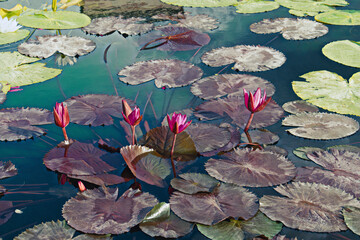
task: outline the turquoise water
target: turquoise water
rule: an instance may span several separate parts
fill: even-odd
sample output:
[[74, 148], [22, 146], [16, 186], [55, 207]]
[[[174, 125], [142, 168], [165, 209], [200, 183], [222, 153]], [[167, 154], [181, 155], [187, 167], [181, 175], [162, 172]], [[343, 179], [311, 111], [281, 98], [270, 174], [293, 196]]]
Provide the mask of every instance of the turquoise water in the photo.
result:
[[[147, 94], [152, 93], [152, 101], [158, 116], [156, 120], [149, 106], [143, 116], [149, 123], [151, 128], [159, 126], [165, 114], [184, 109], [193, 97], [189, 87], [162, 90], [156, 88], [153, 81], [136, 86], [126, 85], [118, 80], [117, 74], [122, 68], [135, 62], [153, 59], [174, 58], [188, 62], [197, 50], [182, 52], [163, 52], [155, 49], [139, 52], [140, 47], [137, 42], [144, 36], [134, 36], [125, 38], [117, 32], [101, 37], [86, 34], [79, 29], [63, 31], [63, 34], [84, 37], [95, 41], [97, 46], [94, 52], [79, 58], [73, 66], [60, 67], [56, 65], [54, 56], [44, 60], [48, 67], [60, 68], [64, 70], [58, 77], [42, 83], [23, 87], [24, 91], [8, 94], [8, 98], [1, 108], [18, 107], [37, 107], [51, 110], [56, 102], [61, 102], [73, 96], [88, 94], [115, 94], [108, 69], [103, 60], [104, 49], [111, 43], [111, 47], [108, 54], [108, 66], [120, 96], [133, 99], [138, 95], [137, 104], [142, 110], [147, 100]], [[360, 26], [329, 26], [329, 33], [319, 39], [299, 41], [287, 41], [277, 34], [260, 35], [250, 32], [249, 25], [265, 18], [292, 17], [286, 8], [281, 7], [277, 10], [266, 13], [242, 15], [236, 13], [234, 7], [205, 9], [195, 8], [183, 8], [194, 14], [204, 13], [218, 19], [220, 23], [219, 29], [208, 33], [211, 38], [210, 43], [202, 48], [191, 61], [204, 70], [204, 77], [218, 73], [223, 67], [213, 68], [205, 65], [199, 60], [202, 54], [212, 49], [224, 46], [228, 47], [241, 44], [258, 45], [265, 45], [281, 51], [287, 58], [285, 64], [279, 68], [270, 71], [250, 73], [272, 82], [277, 89], [273, 98], [280, 106], [286, 102], [299, 99], [292, 89], [290, 81], [301, 80], [297, 77], [310, 71], [325, 70], [337, 73], [347, 79], [360, 70], [339, 64], [328, 59], [321, 52], [321, 48], [331, 41], [347, 39], [360, 41]], [[18, 191], [39, 192], [43, 194], [14, 193], [3, 196], [1, 200], [14, 201], [32, 201], [18, 207], [23, 210], [22, 214], [13, 214], [9, 221], [0, 226], [0, 238], [11, 239], [26, 229], [40, 223], [58, 219], [62, 220], [61, 209], [65, 202], [71, 197], [75, 196], [78, 190], [73, 186], [68, 184], [62, 185], [58, 184], [57, 174], [46, 169], [42, 160], [44, 155], [63, 139], [60, 129], [54, 125], [44, 125], [43, 128], [47, 129], [47, 135], [42, 137], [19, 142], [0, 142], [0, 161], [12, 161], [19, 171], [18, 175], [1, 181], [0, 184], [11, 190], [19, 187], [9, 184], [24, 184]], [[289, 152], [288, 158], [297, 166], [315, 166], [314, 163], [302, 160], [292, 154], [293, 149], [303, 146], [326, 147], [343, 144], [353, 144], [359, 147], [360, 137], [358, 133], [349, 137], [337, 140], [325, 141], [308, 140], [287, 134], [280, 121], [267, 129], [281, 136], [277, 146], [284, 148]], [[70, 124], [67, 128], [68, 136], [82, 142], [92, 143], [98, 141], [98, 134], [103, 138], [114, 138], [126, 146], [125, 133], [119, 125], [119, 119], [115, 119], [116, 126], [92, 127]], [[321, 234], [305, 232], [283, 227], [281, 234], [300, 239], [341, 239], [340, 234], [350, 239], [360, 239], [350, 231], [332, 234]], [[161, 201], [168, 201], [167, 188], [161, 188], [142, 183], [143, 191], [152, 193]], [[115, 237], [115, 239], [153, 239], [138, 229]], [[0, 7], [9, 8], [18, 3], [31, 7], [38, 7], [43, 3], [39, 1], [18, 1], [10, 0], [6, 2], [0, 2]], [[182, 171], [187, 172], [197, 171], [205, 173], [204, 163], [208, 159], [202, 157]], [[181, 239], [207, 239], [195, 229]], [[277, 194], [270, 188], [250, 189], [260, 197], [265, 194]], [[0, 51], [15, 51], [20, 42], [0, 47]], [[349, 0], [348, 9], [360, 9], [360, 0]], [[32, 37], [49, 34], [55, 34], [55, 31], [37, 30]], [[121, 192], [125, 191], [131, 183], [126, 183], [118, 186]], [[221, 73], [236, 73], [231, 68], [227, 68]], [[204, 101], [197, 98], [192, 108]], [[73, 7], [68, 10], [81, 11], [79, 7]], [[168, 112], [164, 112], [169, 102]], [[359, 121], [359, 117], [350, 116]], [[33, 188], [31, 184], [40, 184]], [[170, 176], [166, 180], [168, 184], [170, 180]], [[119, 154], [119, 161], [123, 161]], [[61, 88], [66, 97], [62, 95]]]

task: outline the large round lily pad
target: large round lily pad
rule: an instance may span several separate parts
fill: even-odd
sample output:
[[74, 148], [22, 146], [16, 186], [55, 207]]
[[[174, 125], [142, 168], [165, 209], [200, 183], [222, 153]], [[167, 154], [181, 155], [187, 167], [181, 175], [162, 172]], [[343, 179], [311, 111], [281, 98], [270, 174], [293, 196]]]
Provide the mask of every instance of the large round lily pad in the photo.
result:
[[203, 14], [191, 15], [186, 12], [185, 11], [184, 18], [177, 19], [175, 20], [179, 22], [174, 26], [177, 26], [184, 27], [200, 31], [210, 31], [218, 28], [219, 26], [219, 22], [215, 19], [207, 15]]
[[177, 216], [187, 221], [199, 223], [207, 225], [212, 225], [218, 223], [227, 218], [232, 217], [236, 219], [241, 218], [246, 220], [254, 216], [258, 209], [257, 199], [255, 195], [244, 188], [228, 184], [222, 184], [217, 187], [210, 193], [199, 193], [191, 195], [179, 192], [175, 192], [170, 198], [170, 202], [171, 208]]
[[131, 227], [135, 226], [143, 220], [145, 216], [158, 202], [156, 198], [151, 194], [142, 192], [138, 190], [129, 189], [123, 193], [122, 197], [118, 197], [118, 188], [108, 188], [106, 189], [94, 189], [78, 193], [76, 197], [72, 198], [65, 203], [62, 210], [63, 216], [67, 221], [69, 225], [80, 231], [85, 233], [104, 234], [120, 234], [129, 231]]
[[339, 25], [360, 25], [360, 10], [339, 10], [335, 11], [331, 11], [323, 13], [321, 13], [315, 16], [315, 20], [328, 24]]
[[213, 67], [217, 67], [230, 64], [235, 63], [234, 68], [239, 71], [247, 71], [251, 72], [264, 71], [277, 68], [284, 64], [286, 57], [280, 52], [274, 49], [269, 47], [260, 46], [240, 45], [232, 47], [224, 47], [215, 49], [205, 53], [201, 58], [204, 63], [208, 65]]
[[251, 31], [259, 34], [263, 34], [280, 32], [285, 39], [290, 40], [296, 40], [313, 39], [324, 35], [328, 33], [328, 28], [323, 24], [313, 21], [307, 19], [289, 18], [278, 18], [274, 19], [265, 19], [257, 23], [250, 24], [250, 29]]
[[118, 73], [120, 81], [133, 85], [136, 85], [153, 80], [155, 79], [155, 83], [156, 87], [160, 88], [165, 87], [169, 88], [180, 87], [188, 85], [192, 83], [201, 78], [203, 73], [200, 68], [192, 64], [182, 61], [174, 59], [169, 59], [167, 60], [152, 60], [148, 61], [138, 62], [132, 65], [128, 66], [123, 69]]
[[0, 33], [0, 45], [16, 42], [21, 40], [25, 38], [29, 35], [30, 31], [25, 29], [21, 29], [14, 32], [2, 33]]
[[334, 232], [344, 230], [348, 229], [347, 228], [341, 216], [341, 210], [343, 206], [360, 206], [360, 202], [350, 194], [339, 189], [321, 184], [311, 183], [294, 182], [293, 184], [282, 185], [275, 188], [277, 192], [285, 196], [284, 197], [265, 195], [260, 200], [260, 210], [270, 218], [275, 221], [281, 221], [284, 225], [288, 227], [306, 231], [319, 232]]
[[343, 213], [346, 225], [355, 233], [358, 235], [360, 235], [360, 208], [354, 207], [345, 207], [342, 212]]
[[181, 6], [190, 7], [223, 7], [237, 4], [239, 2], [236, 0], [220, 0], [222, 1], [216, 0], [217, 1], [211, 0], [199, 0], [195, 1], [191, 0], [160, 0], [165, 3], [170, 4]]
[[191, 92], [195, 95], [206, 100], [215, 98], [219, 98], [223, 96], [232, 96], [234, 95], [243, 96], [243, 89], [253, 92], [258, 88], [266, 90], [267, 96], [271, 96], [275, 93], [275, 88], [273, 84], [268, 81], [256, 76], [241, 74], [222, 74], [220, 75], [215, 75], [208, 77], [202, 79], [192, 84], [191, 88]]
[[282, 155], [279, 155], [273, 152], [261, 150], [251, 151], [251, 149], [244, 149], [236, 148], [233, 152], [225, 153], [221, 159], [211, 159], [206, 162], [205, 167], [207, 172], [212, 176], [219, 180], [229, 183], [233, 183], [241, 186], [260, 187], [270, 186], [288, 182], [296, 175], [296, 169], [294, 165]]
[[71, 11], [55, 11], [57, 12], [49, 11], [39, 11], [34, 12], [34, 14], [25, 14], [18, 17], [17, 20], [20, 24], [24, 26], [33, 28], [50, 29], [71, 29], [80, 28], [86, 26], [90, 24], [91, 20], [87, 15]]
[[325, 56], [334, 61], [345, 65], [348, 66], [360, 68], [360, 42], [353, 41], [347, 40], [343, 40], [341, 41], [336, 41], [329, 43], [322, 48], [322, 51]]
[[355, 120], [351, 118], [341, 115], [337, 114], [321, 113], [299, 113], [301, 114], [291, 115], [287, 117], [282, 121], [282, 125], [287, 126], [298, 127], [290, 129], [286, 130], [287, 131], [295, 136], [312, 139], [326, 140], [333, 139], [337, 139], [349, 136], [357, 132], [359, 128], [359, 123]]
[[239, 1], [239, 3], [235, 5], [236, 7], [236, 12], [241, 13], [247, 14], [248, 13], [258, 13], [270, 11], [277, 9], [280, 5], [277, 3], [273, 1], [255, 0], [242, 0], [244, 1]]
[[18, 172], [14, 164], [9, 161], [8, 162], [4, 162], [0, 161], [0, 179], [2, 179], [10, 177], [17, 175]]
[[[18, 52], [0, 52], [0, 81], [2, 82], [4, 81], [8, 83], [13, 87], [18, 86], [23, 86], [45, 81], [55, 77], [60, 74], [62, 70], [58, 69], [44, 67], [46, 63], [33, 63], [39, 60], [38, 58], [30, 58], [22, 55]], [[33, 64], [27, 64], [32, 62]]]
[[171, 180], [171, 186], [175, 189], [188, 194], [194, 194], [200, 192], [212, 192], [213, 189], [220, 184], [217, 180], [209, 176], [209, 175], [197, 173], [186, 173], [178, 175], [181, 178], [175, 178]]

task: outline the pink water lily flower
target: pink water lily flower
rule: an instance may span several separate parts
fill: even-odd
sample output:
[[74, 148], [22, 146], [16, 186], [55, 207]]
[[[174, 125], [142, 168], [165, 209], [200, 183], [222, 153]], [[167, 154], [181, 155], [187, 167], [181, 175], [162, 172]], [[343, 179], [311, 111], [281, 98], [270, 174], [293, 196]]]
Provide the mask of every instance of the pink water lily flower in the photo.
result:
[[54, 108], [54, 116], [55, 124], [60, 127], [62, 128], [66, 127], [69, 123], [70, 117], [69, 119], [69, 114], [66, 104], [65, 107], [63, 103], [56, 103], [55, 107]]
[[271, 98], [266, 99], [267, 95], [265, 89], [262, 98], [261, 95], [261, 90], [262, 89], [258, 88], [255, 93], [254, 96], [250, 91], [249, 93], [244, 89], [243, 88], [245, 105], [248, 110], [253, 113], [258, 112], [264, 109], [266, 105], [270, 102]]
[[191, 124], [192, 120], [188, 122], [186, 122], [187, 120], [187, 116], [184, 114], [183, 116], [181, 113], [177, 114], [174, 112], [171, 117], [171, 119], [169, 115], [167, 115], [167, 119], [170, 130], [175, 134], [181, 133], [183, 131]]
[[122, 101], [123, 105], [123, 110], [122, 114], [124, 118], [124, 119], [129, 125], [133, 126], [137, 126], [141, 121], [143, 116], [141, 115], [140, 114], [140, 109], [137, 107], [134, 108], [134, 110], [132, 110], [125, 100]]

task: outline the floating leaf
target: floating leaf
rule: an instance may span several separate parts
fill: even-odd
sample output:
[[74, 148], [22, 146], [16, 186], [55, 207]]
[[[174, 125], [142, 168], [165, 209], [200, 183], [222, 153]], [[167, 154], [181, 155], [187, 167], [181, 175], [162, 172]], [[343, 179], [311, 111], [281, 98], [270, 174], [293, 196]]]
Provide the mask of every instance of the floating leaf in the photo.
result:
[[8, 82], [3, 81], [1, 82], [0, 80], [0, 104], [1, 104], [5, 102], [7, 98], [6, 96], [8, 92], [11, 88], [10, 84], [6, 83]]
[[270, 11], [277, 9], [280, 5], [276, 2], [272, 1], [256, 0], [242, 0], [244, 1], [240, 1], [236, 6], [236, 12], [241, 13], [258, 13]]
[[[280, 140], [279, 136], [265, 129], [255, 129], [257, 130], [252, 130], [248, 132], [249, 135], [252, 141], [250, 142], [255, 142], [261, 145], [268, 144], [273, 144]], [[241, 140], [244, 142], [249, 142], [247, 135], [246, 135], [244, 131], [241, 136]]]
[[46, 63], [40, 63], [26, 64], [38, 61], [38, 58], [31, 58], [24, 56], [17, 52], [0, 52], [0, 81], [2, 82], [4, 81], [8, 83], [13, 87], [18, 86], [22, 86], [45, 81], [55, 77], [60, 74], [62, 70], [58, 69], [44, 67]]
[[7, 222], [12, 216], [14, 212], [13, 205], [11, 201], [0, 201], [0, 225], [1, 225]]
[[78, 193], [76, 197], [72, 198], [65, 203], [62, 210], [63, 216], [67, 221], [69, 225], [82, 232], [98, 234], [120, 234], [128, 231], [134, 226], [141, 222], [145, 216], [158, 202], [154, 196], [148, 193], [143, 193], [138, 190], [128, 189], [122, 196], [118, 198], [118, 188], [107, 188], [105, 191], [101, 189], [86, 190], [86, 191]]
[[[196, 107], [194, 115], [202, 120], [220, 120], [223, 122], [230, 122], [242, 128], [244, 128], [251, 114], [245, 106], [243, 97], [235, 96], [224, 98], [223, 99], [211, 100], [200, 105]], [[282, 108], [273, 101], [270, 101], [268, 105], [261, 111], [256, 113], [250, 126], [250, 128], [260, 128], [269, 126], [274, 124], [282, 118], [284, 112]]]
[[293, 0], [275, 0], [276, 2], [285, 7], [290, 9], [295, 10], [306, 12], [320, 12], [331, 11], [335, 9], [331, 6], [345, 6], [349, 3], [344, 0], [307, 0], [303, 1]]
[[333, 139], [337, 139], [345, 137], [353, 134], [358, 131], [359, 127], [359, 123], [354, 119], [337, 114], [321, 113], [299, 113], [301, 114], [291, 115], [287, 117], [282, 121], [282, 125], [287, 126], [298, 127], [290, 129], [286, 130], [287, 131], [295, 136], [312, 139], [326, 140]]
[[251, 31], [259, 34], [263, 34], [280, 32], [285, 39], [290, 40], [296, 40], [313, 39], [324, 35], [328, 33], [328, 28], [323, 24], [313, 21], [307, 19], [289, 18], [278, 18], [274, 19], [265, 19], [259, 22], [250, 25], [250, 29]]
[[43, 135], [46, 133], [45, 129], [40, 128], [32, 125], [38, 125], [51, 124], [53, 121], [53, 116], [51, 112], [47, 110], [43, 109], [33, 108], [9, 108], [5, 109], [0, 109], [0, 141], [10, 141], [23, 140]]
[[155, 79], [155, 83], [156, 87], [160, 88], [165, 87], [169, 88], [186, 86], [192, 83], [201, 78], [203, 73], [200, 68], [189, 63], [174, 59], [170, 59], [168, 60], [154, 60], [138, 62], [132, 65], [128, 66], [123, 69], [118, 73], [120, 81], [133, 85], [137, 85], [146, 82], [150, 81]]
[[341, 215], [341, 210], [343, 206], [360, 206], [360, 202], [351, 195], [339, 189], [321, 184], [311, 183], [294, 182], [293, 184], [281, 185], [275, 188], [276, 191], [287, 197], [271, 196], [267, 195], [262, 197], [260, 200], [260, 210], [270, 218], [275, 221], [281, 221], [284, 225], [288, 227], [306, 231], [319, 232], [334, 232], [348, 229], [346, 228]]
[[43, 11], [40, 10], [33, 13], [35, 14], [25, 14], [18, 17], [17, 20], [20, 24], [24, 26], [33, 28], [50, 29], [71, 29], [80, 28], [90, 24], [91, 20], [87, 15], [71, 11]]
[[9, 161], [8, 162], [4, 162], [0, 161], [0, 179], [2, 179], [14, 176], [18, 173], [16, 168], [14, 164]]
[[209, 31], [218, 28], [219, 22], [215, 19], [209, 16], [204, 14], [190, 15], [189, 13], [185, 13], [183, 19], [181, 19], [181, 18], [177, 20], [178, 22], [175, 26], [183, 27], [197, 30], [202, 31]]
[[315, 16], [315, 20], [316, 20], [323, 23], [337, 25], [360, 25], [360, 11], [358, 10], [335, 10], [337, 11], [332, 11], [319, 14]]
[[204, 63], [208, 65], [213, 67], [217, 67], [230, 64], [235, 63], [234, 69], [240, 71], [247, 71], [251, 72], [264, 71], [277, 68], [284, 64], [286, 57], [280, 52], [276, 50], [269, 47], [259, 46], [242, 45], [238, 45], [233, 47], [224, 47], [215, 49], [205, 53], [201, 58]]
[[[343, 40], [341, 41], [336, 41], [329, 43], [322, 48], [322, 51], [325, 56], [334, 61], [345, 65], [348, 66], [360, 68], [360, 42], [358, 42], [347, 40]], [[360, 17], [360, 12], [359, 15]]]
[[305, 160], [311, 160], [307, 157], [307, 153], [310, 153], [314, 151], [320, 151], [324, 150], [322, 148], [312, 147], [299, 147], [294, 150], [293, 149], [293, 154], [298, 157]]
[[143, 18], [130, 18], [126, 19], [121, 15], [117, 17], [110, 17], [96, 18], [92, 20], [90, 24], [82, 29], [86, 32], [91, 34], [104, 35], [117, 31], [126, 36], [131, 35], [136, 35], [145, 33], [153, 29], [154, 25], [150, 23], [142, 23], [146, 20]]
[[51, 56], [57, 52], [59, 52], [67, 56], [72, 56], [72, 57], [85, 55], [94, 50], [96, 46], [95, 42], [84, 38], [78, 37], [71, 37], [63, 35], [58, 35], [52, 36], [37, 36], [37, 38], [25, 42], [18, 46], [18, 50], [21, 54], [26, 55], [32, 57], [47, 58]]
[[237, 4], [238, 3], [237, 0], [220, 0], [222, 1], [215, 0], [217, 1], [211, 0], [199, 0], [195, 1], [191, 0], [160, 0], [165, 3], [170, 4], [181, 6], [190, 7], [224, 7]]
[[178, 217], [170, 211], [170, 203], [161, 202], [154, 207], [146, 216], [139, 226], [142, 231], [149, 235], [153, 237], [159, 236], [167, 238], [177, 238], [185, 235], [191, 232], [193, 228], [194, 224], [184, 221]]
[[230, 217], [237, 218], [242, 218], [246, 220], [254, 216], [258, 209], [257, 197], [244, 188], [228, 184], [222, 184], [217, 187], [210, 193], [199, 193], [191, 195], [179, 192], [173, 193], [170, 199], [171, 208], [177, 216], [187, 221], [199, 223], [207, 225], [212, 225], [221, 222], [221, 221]]
[[231, 96], [237, 95], [238, 96], [243, 96], [243, 89], [253, 92], [258, 88], [266, 90], [267, 96], [271, 96], [275, 93], [275, 88], [273, 84], [268, 81], [256, 76], [241, 74], [223, 74], [219, 75], [215, 75], [201, 79], [192, 84], [191, 91], [194, 95], [207, 100], [215, 98], [219, 98], [226, 95]]
[[312, 112], [318, 112], [319, 110], [317, 107], [312, 104], [302, 100], [296, 100], [298, 101], [293, 101], [285, 103], [282, 107], [285, 111], [291, 113], [291, 114], [295, 114], [305, 112], [309, 113]]
[[[168, 127], [162, 126], [163, 127], [158, 127], [150, 130], [146, 135], [139, 143], [148, 147], [152, 148], [161, 155], [165, 158], [170, 158], [170, 153], [172, 145], [173, 137], [174, 135]], [[190, 137], [185, 131], [178, 134], [177, 135], [174, 152], [174, 159], [177, 159], [181, 161], [194, 160], [197, 156], [196, 148], [193, 141]]]
[[246, 221], [240, 220], [236, 220], [232, 219], [229, 221], [226, 220], [214, 225], [210, 226], [199, 224], [197, 224], [198, 230], [207, 237], [213, 240], [237, 240], [248, 239], [244, 236], [257, 236], [262, 235], [268, 238], [272, 239], [276, 234], [280, 232], [282, 228], [282, 224], [271, 220], [259, 211], [254, 217]]
[[264, 150], [267, 151], [273, 152], [283, 156], [286, 157], [288, 156], [288, 151], [286, 149], [278, 147], [279, 146], [270, 145], [266, 145], [268, 146], [264, 146]]
[[213, 189], [220, 184], [217, 180], [205, 174], [195, 173], [186, 173], [184, 174], [180, 174], [179, 177], [181, 178], [175, 178], [171, 180], [171, 186], [175, 189], [188, 194], [194, 194], [200, 192], [212, 192]]
[[0, 45], [16, 42], [21, 40], [25, 38], [29, 35], [30, 31], [23, 29], [12, 32], [4, 33], [0, 33]]
[[359, 229], [360, 223], [360, 208], [353, 207], [349, 206], [350, 207], [345, 207], [342, 212], [343, 213], [346, 225], [355, 233], [358, 235], [360, 235], [360, 227]]
[[261, 187], [270, 186], [288, 182], [296, 175], [296, 167], [288, 160], [284, 156], [276, 154], [277, 153], [262, 150], [252, 151], [249, 149], [244, 149], [236, 148], [233, 152], [225, 153], [221, 159], [211, 159], [206, 162], [205, 167], [210, 176], [212, 176], [219, 180], [229, 183], [233, 183], [240, 186]]
[[102, 185], [108, 186], [122, 183], [130, 181], [133, 178], [129, 178], [123, 177], [113, 174], [103, 173], [105, 174], [86, 175], [74, 175], [68, 174], [67, 177], [71, 178], [88, 182], [99, 186], [104, 186]]
[[[70, 121], [82, 125], [89, 125], [94, 126], [109, 125], [113, 124], [113, 117], [122, 118], [122, 102], [125, 98], [119, 96], [115, 96], [100, 94], [90, 94], [86, 95], [74, 96], [64, 102], [67, 104], [70, 116]], [[127, 100], [130, 105], [133, 101]]]

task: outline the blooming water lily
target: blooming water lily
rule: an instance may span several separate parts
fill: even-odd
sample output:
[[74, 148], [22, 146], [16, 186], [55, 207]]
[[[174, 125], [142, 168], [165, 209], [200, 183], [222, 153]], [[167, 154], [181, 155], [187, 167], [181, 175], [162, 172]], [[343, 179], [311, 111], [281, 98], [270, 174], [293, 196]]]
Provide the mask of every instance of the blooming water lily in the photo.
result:
[[125, 121], [131, 126], [132, 132], [132, 143], [134, 146], [135, 142], [135, 126], [137, 126], [141, 121], [143, 117], [144, 116], [140, 115], [140, 109], [137, 107], [135, 107], [133, 111], [131, 108], [126, 101], [127, 100], [122, 100], [123, 111], [122, 114], [124, 118]]
[[23, 26], [18, 25], [17, 21], [14, 19], [9, 20], [7, 17], [2, 18], [1, 16], [0, 19], [0, 33], [5, 33], [14, 32], [21, 28]]

